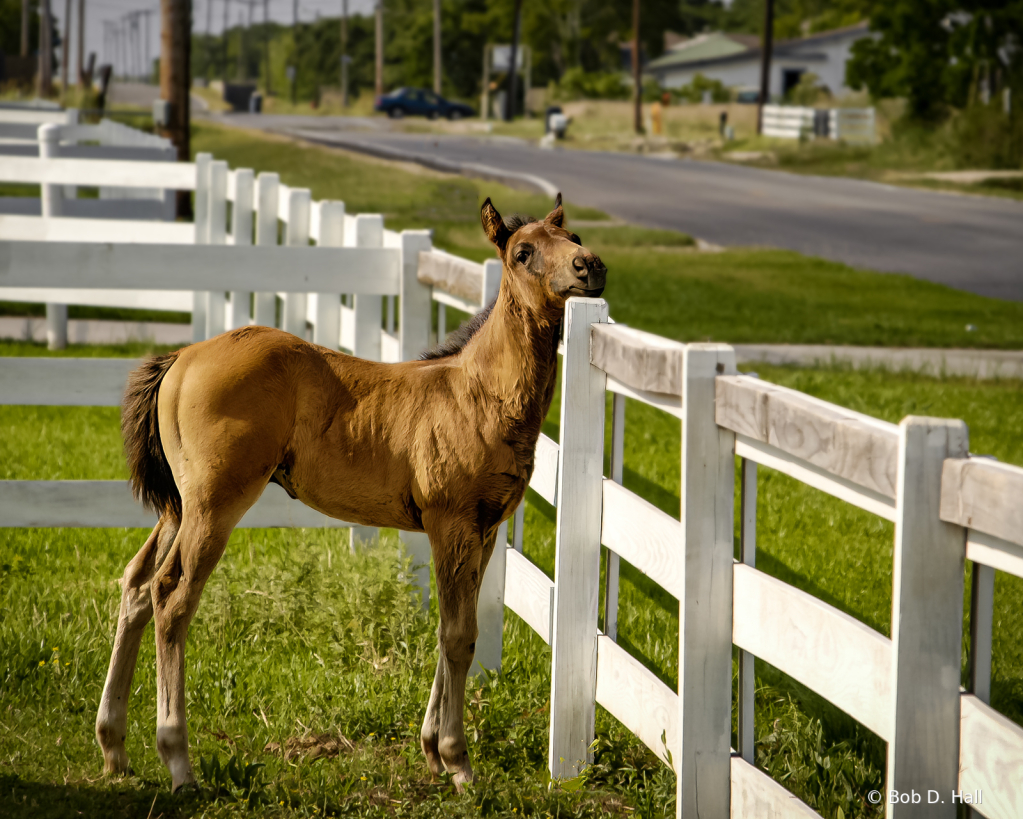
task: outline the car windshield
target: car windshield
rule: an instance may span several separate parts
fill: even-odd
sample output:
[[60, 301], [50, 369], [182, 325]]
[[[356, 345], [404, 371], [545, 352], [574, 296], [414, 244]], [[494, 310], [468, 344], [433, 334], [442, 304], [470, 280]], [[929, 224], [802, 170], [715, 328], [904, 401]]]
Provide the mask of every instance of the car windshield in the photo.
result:
[[406, 97], [409, 89], [402, 87], [392, 92], [390, 96], [397, 97]]

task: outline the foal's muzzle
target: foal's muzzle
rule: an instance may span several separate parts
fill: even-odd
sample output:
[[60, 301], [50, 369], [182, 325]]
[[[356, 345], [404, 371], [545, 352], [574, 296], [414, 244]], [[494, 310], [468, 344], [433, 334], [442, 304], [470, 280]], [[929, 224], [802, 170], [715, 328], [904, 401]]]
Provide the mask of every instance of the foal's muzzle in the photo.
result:
[[576, 273], [577, 281], [568, 288], [568, 292], [572, 295], [591, 297], [599, 297], [605, 288], [606, 280], [606, 267], [597, 255], [590, 253], [581, 253], [573, 258], [572, 265]]

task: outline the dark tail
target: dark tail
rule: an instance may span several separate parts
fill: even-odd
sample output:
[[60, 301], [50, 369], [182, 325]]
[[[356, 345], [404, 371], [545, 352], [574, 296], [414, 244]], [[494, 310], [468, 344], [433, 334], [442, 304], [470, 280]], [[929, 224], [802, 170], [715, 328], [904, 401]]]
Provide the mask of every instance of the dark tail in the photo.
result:
[[161, 382], [177, 357], [177, 352], [150, 358], [129, 375], [122, 404], [121, 427], [126, 459], [131, 478], [133, 496], [146, 507], [160, 514], [169, 512], [181, 517], [181, 498], [162, 447], [158, 421], [158, 394]]

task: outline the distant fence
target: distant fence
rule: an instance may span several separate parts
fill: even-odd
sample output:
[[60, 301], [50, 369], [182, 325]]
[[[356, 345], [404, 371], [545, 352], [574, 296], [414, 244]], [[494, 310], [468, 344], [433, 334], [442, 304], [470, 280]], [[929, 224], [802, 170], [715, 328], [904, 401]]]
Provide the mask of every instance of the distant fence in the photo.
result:
[[876, 139], [875, 109], [871, 108], [861, 109], [816, 109], [808, 107], [769, 104], [763, 106], [763, 135], [791, 139], [803, 139], [818, 136], [851, 143], [873, 143]]

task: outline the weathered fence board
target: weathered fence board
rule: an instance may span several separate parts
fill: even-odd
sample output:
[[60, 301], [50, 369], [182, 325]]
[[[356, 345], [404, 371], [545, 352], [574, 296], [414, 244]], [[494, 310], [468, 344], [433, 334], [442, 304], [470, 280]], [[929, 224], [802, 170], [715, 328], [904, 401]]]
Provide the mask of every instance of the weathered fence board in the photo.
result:
[[196, 190], [196, 165], [191, 163], [179, 163], [152, 161], [134, 161], [58, 158], [0, 157], [0, 177], [5, 183], [18, 184], [63, 184], [92, 187], [157, 188], [176, 190]]
[[506, 606], [519, 616], [547, 643], [551, 643], [551, 619], [554, 584], [543, 572], [514, 548], [509, 548], [506, 555], [506, 574], [504, 598]]
[[679, 545], [682, 535], [682, 523], [612, 480], [604, 479], [603, 487], [601, 542], [679, 600], [684, 594], [685, 572]]
[[620, 324], [594, 325], [591, 338], [591, 362], [621, 383], [634, 389], [675, 396], [682, 396], [681, 380], [683, 344]]
[[1000, 714], [969, 693], [961, 696], [961, 737], [958, 788], [973, 795], [980, 791], [983, 802], [977, 809], [988, 819], [1019, 819], [1023, 813], [1023, 728]]
[[1023, 468], [1005, 464], [986, 458], [947, 459], [943, 465], [941, 508], [941, 520], [988, 533], [1019, 546], [1023, 546]]
[[597, 667], [595, 700], [634, 734], [666, 764], [674, 769], [675, 755], [674, 749], [678, 749], [678, 695], [662, 682], [656, 676], [609, 637], [602, 635], [597, 638]]
[[282, 271], [287, 271], [291, 287], [299, 286], [303, 292], [347, 292], [379, 295], [398, 292], [400, 252], [387, 249], [297, 247], [249, 247], [166, 245], [113, 245], [82, 243], [0, 242], [0, 286], [32, 287], [45, 277], [48, 286], [56, 288], [102, 288], [158, 290], [258, 289], [275, 292], [281, 283]]
[[733, 566], [733, 642], [811, 688], [883, 738], [890, 738], [892, 731], [892, 642], [872, 629], [815, 597], [743, 564]]
[[747, 376], [735, 376], [717, 379], [716, 422], [725, 428], [771, 445], [840, 477], [890, 498], [896, 497], [898, 434], [894, 425], [815, 399], [801, 393]]
[[534, 491], [550, 504], [557, 506], [559, 445], [547, 436], [541, 433], [536, 446], [534, 458], [534, 467], [529, 486]]
[[731, 785], [731, 799], [730, 816], [736, 819], [821, 819], [818, 814], [766, 774], [738, 756], [733, 756], [730, 761]]

